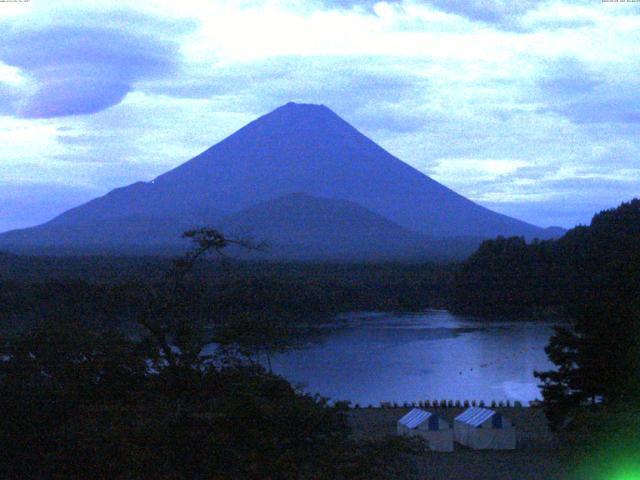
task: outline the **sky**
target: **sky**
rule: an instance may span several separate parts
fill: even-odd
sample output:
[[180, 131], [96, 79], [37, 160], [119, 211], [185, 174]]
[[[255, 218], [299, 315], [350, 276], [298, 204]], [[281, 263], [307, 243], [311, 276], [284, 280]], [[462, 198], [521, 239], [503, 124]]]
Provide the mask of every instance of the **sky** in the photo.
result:
[[640, 195], [640, 2], [605, 1], [409, 0], [388, 1], [348, 0], [195, 0], [99, 1], [33, 0], [25, 2], [0, 2], [0, 232], [44, 222], [67, 209], [137, 180], [148, 181], [189, 159], [257, 117], [289, 101], [324, 104], [390, 152], [427, 175], [486, 207], [543, 226], [588, 224], [593, 214]]

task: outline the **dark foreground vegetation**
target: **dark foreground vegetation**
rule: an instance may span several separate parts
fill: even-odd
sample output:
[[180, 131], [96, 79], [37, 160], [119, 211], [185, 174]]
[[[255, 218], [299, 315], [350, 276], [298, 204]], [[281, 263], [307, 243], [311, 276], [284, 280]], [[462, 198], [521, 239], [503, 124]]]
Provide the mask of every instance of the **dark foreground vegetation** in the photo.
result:
[[3, 337], [2, 354], [9, 358], [0, 364], [0, 445], [0, 477], [20, 479], [76, 478], [179, 479], [350, 479], [401, 478], [410, 471], [400, 455], [420, 447], [389, 438], [369, 441], [352, 441], [343, 405], [329, 406], [324, 399], [303, 394], [293, 389], [286, 381], [239, 357], [227, 356], [208, 363], [179, 354], [174, 364], [158, 357], [152, 343], [137, 343], [117, 334], [90, 330], [76, 324], [56, 324], [42, 324], [28, 333], [13, 338]]
[[[188, 281], [198, 258], [209, 252], [220, 253], [231, 241], [215, 231], [203, 229], [186, 234], [195, 241], [194, 250], [174, 263], [162, 280], [146, 285], [145, 294], [125, 303], [132, 306], [127, 318], [134, 328], [127, 334], [91, 320], [109, 301], [95, 304], [90, 300], [74, 309], [71, 302], [53, 302], [32, 318], [32, 326], [3, 332], [0, 343], [0, 478], [26, 479], [74, 478], [181, 479], [362, 479], [405, 478], [411, 470], [403, 455], [421, 450], [422, 445], [393, 438], [367, 441], [352, 439], [345, 414], [346, 404], [329, 405], [325, 399], [296, 391], [289, 383], [258, 365], [245, 351], [266, 341], [257, 323], [244, 321], [242, 329], [224, 328], [225, 338], [215, 356], [204, 355], [205, 344], [212, 338], [204, 330], [214, 324], [217, 316], [194, 316], [189, 300], [194, 287]], [[255, 326], [253, 338], [238, 333]], [[58, 289], [58, 295], [83, 295]]]

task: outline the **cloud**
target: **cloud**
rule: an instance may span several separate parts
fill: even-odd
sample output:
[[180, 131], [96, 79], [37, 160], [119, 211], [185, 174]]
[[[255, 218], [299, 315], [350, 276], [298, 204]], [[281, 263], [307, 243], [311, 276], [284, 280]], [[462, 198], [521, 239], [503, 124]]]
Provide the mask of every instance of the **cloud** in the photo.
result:
[[237, 100], [234, 109], [246, 109], [262, 114], [289, 101], [305, 103], [323, 103], [337, 112], [358, 123], [359, 127], [375, 130], [383, 129], [398, 132], [412, 131], [424, 125], [420, 114], [407, 107], [407, 102], [418, 100], [429, 93], [430, 80], [420, 73], [422, 63], [413, 59], [408, 61], [391, 57], [379, 56], [353, 56], [311, 56], [307, 57], [289, 56], [271, 58], [245, 62], [224, 63], [211, 68], [204, 67], [184, 72], [183, 81], [152, 82], [140, 85], [147, 93], [167, 95], [178, 98], [207, 99], [222, 99], [231, 97]]
[[629, 138], [616, 138], [614, 137], [592, 147], [592, 161], [587, 164], [588, 172], [602, 174], [622, 171], [633, 168], [639, 168], [640, 164], [640, 143]]
[[504, 20], [508, 16], [520, 14], [536, 7], [539, 2], [532, 0], [525, 0], [518, 2], [513, 2], [501, 0], [418, 0], [413, 2], [404, 0], [389, 0], [385, 1], [375, 0], [325, 0], [324, 4], [330, 7], [347, 9], [351, 9], [355, 7], [368, 7], [372, 9], [377, 5], [384, 4], [431, 5], [445, 12], [465, 17], [471, 20], [493, 23], [498, 23]]
[[547, 94], [554, 96], [559, 96], [570, 97], [592, 93], [599, 85], [603, 83], [603, 79], [587, 66], [584, 62], [572, 57], [564, 57], [566, 58], [555, 59], [547, 64], [544, 74], [538, 81], [538, 85]]
[[594, 98], [584, 98], [574, 102], [568, 102], [555, 108], [554, 110], [575, 122], [584, 124], [593, 123], [621, 123], [640, 124], [640, 92], [617, 92], [606, 92]]
[[593, 4], [586, 0], [574, 0], [570, 2], [527, 0], [517, 2], [501, 0], [388, 0], [384, 1], [376, 0], [326, 0], [322, 3], [329, 8], [349, 10], [359, 10], [368, 14], [381, 16], [384, 12], [392, 12], [394, 8], [400, 8], [406, 11], [429, 7], [441, 12], [463, 18], [473, 23], [477, 23], [507, 31], [524, 32], [546, 30], [576, 29], [594, 26], [596, 22], [596, 15], [587, 8]]
[[614, 150], [610, 151], [595, 152], [599, 159], [585, 158], [581, 164], [572, 165], [567, 162], [524, 166], [507, 173], [483, 180], [471, 182], [466, 188], [471, 192], [470, 197], [481, 204], [499, 212], [519, 218], [541, 226], [557, 225], [569, 228], [579, 223], [588, 224], [592, 216], [598, 211], [615, 206], [621, 202], [637, 196], [640, 171], [636, 163], [617, 165], [613, 162], [608, 164], [605, 159], [612, 155], [620, 154]]
[[17, 109], [17, 105], [19, 98], [19, 94], [15, 86], [4, 83], [0, 83], [0, 115], [11, 115], [15, 113]]
[[472, 184], [477, 185], [484, 181], [488, 181], [492, 182], [500, 177], [517, 171], [528, 166], [528, 162], [522, 160], [510, 159], [491, 159], [463, 158], [447, 158], [439, 160], [433, 170], [433, 174], [440, 178], [452, 179], [456, 178], [460, 180], [456, 183], [463, 183], [468, 182]]
[[477, 21], [496, 25], [502, 27], [512, 26], [514, 19], [539, 5], [539, 1], [531, 0], [510, 1], [498, 0], [430, 0], [429, 3], [443, 11], [461, 16], [473, 21]]
[[[170, 76], [175, 70], [180, 57], [179, 46], [175, 41], [165, 38], [161, 29], [153, 35], [155, 17], [121, 11], [115, 13], [120, 20], [119, 25], [109, 15], [110, 21], [101, 26], [103, 15], [96, 15], [91, 25], [72, 25], [50, 24], [34, 29], [27, 24], [18, 24], [10, 28], [4, 25], [5, 31], [0, 36], [0, 60], [9, 65], [17, 67], [35, 81], [35, 89], [22, 100], [18, 113], [24, 118], [48, 118], [72, 115], [82, 115], [95, 113], [117, 104], [133, 89], [136, 82], [146, 79]], [[158, 19], [159, 27], [164, 24]]]
[[583, 62], [575, 58], [562, 58], [548, 62], [545, 73], [536, 83], [541, 92], [541, 99], [546, 105], [539, 110], [543, 112], [553, 112], [561, 115], [578, 124], [605, 123], [623, 123], [640, 124], [640, 81], [627, 74], [628, 65], [618, 65], [614, 63], [606, 66], [607, 75], [589, 67]]
[[351, 10], [352, 9], [364, 9], [370, 13], [374, 13], [374, 7], [378, 4], [403, 4], [402, 0], [388, 0], [384, 1], [378, 0], [324, 0], [320, 3], [326, 7], [330, 8]]

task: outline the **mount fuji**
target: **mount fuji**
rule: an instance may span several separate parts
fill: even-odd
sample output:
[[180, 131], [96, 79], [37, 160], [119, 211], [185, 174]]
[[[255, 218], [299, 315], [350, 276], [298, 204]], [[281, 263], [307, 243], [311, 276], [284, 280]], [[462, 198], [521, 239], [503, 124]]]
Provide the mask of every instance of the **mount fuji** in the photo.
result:
[[502, 235], [544, 239], [559, 236], [563, 232], [554, 228], [546, 229], [491, 211], [458, 194], [390, 154], [323, 105], [289, 103], [252, 122], [192, 159], [148, 182], [139, 182], [115, 190], [70, 210], [39, 226], [6, 232], [0, 236], [0, 249], [20, 252], [105, 253], [148, 253], [185, 248], [180, 233], [190, 228], [207, 225], [232, 233], [242, 232], [258, 239], [265, 239], [273, 246], [271, 256], [298, 258], [437, 258], [463, 256], [471, 252], [482, 239]]

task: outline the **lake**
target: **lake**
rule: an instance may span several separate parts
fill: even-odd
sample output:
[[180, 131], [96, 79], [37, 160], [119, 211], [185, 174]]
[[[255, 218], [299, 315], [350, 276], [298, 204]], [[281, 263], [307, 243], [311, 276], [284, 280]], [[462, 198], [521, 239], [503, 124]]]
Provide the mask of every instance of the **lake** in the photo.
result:
[[552, 324], [529, 321], [491, 321], [454, 315], [446, 311], [432, 310], [421, 314], [355, 313], [339, 315], [333, 323], [314, 329], [313, 341], [308, 342], [300, 349], [276, 355], [272, 359], [273, 370], [295, 384], [303, 384], [306, 391], [317, 393], [335, 400], [347, 400], [363, 405], [378, 405], [381, 401], [414, 402], [425, 400], [449, 400], [520, 401], [524, 404], [541, 397], [533, 371], [551, 369], [552, 365], [547, 359], [544, 349], [552, 332]]

